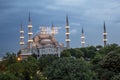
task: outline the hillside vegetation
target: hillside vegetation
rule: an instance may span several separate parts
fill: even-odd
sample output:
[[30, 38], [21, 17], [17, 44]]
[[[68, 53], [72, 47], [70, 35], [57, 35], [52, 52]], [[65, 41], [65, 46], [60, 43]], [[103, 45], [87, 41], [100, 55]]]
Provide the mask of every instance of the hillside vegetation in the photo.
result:
[[37, 60], [33, 54], [33, 56], [29, 56], [27, 60], [23, 60], [19, 61], [17, 59], [16, 54], [12, 53], [6, 53], [6, 54], [3, 59], [4, 60], [0, 62], [0, 80], [120, 80], [120, 46], [119, 46], [116, 44], [113, 44], [103, 47], [99, 45], [97, 46], [92, 46], [81, 48], [68, 49], [63, 51], [60, 58], [50, 55], [44, 56], [38, 59]]

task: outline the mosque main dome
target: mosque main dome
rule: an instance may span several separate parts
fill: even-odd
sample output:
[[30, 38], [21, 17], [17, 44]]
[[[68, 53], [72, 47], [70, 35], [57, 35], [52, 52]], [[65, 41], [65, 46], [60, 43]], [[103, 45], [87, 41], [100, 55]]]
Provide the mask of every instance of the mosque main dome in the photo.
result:
[[48, 47], [60, 47], [58, 46], [62, 47], [64, 46], [60, 43], [58, 43], [58, 42], [54, 36], [50, 34], [49, 33], [47, 30], [44, 30], [44, 27], [42, 27], [39, 33], [36, 34], [33, 38], [33, 43], [34, 45], [33, 46], [37, 48]]

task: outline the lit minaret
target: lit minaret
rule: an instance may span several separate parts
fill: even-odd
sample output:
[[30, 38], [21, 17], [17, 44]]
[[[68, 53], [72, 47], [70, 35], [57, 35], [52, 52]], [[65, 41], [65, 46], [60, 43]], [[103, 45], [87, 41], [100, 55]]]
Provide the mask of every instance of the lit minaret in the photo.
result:
[[103, 34], [104, 40], [103, 38], [104, 44], [105, 47], [107, 44], [107, 35], [105, 22], [104, 23], [104, 30]]
[[55, 35], [55, 31], [53, 23], [52, 24], [51, 33], [53, 37]]
[[70, 43], [69, 45], [70, 39], [69, 35], [70, 35], [69, 31], [70, 25], [69, 27], [68, 16], [66, 16], [66, 28], [65, 26], [66, 30], [66, 48], [69, 49], [70, 47]]
[[20, 39], [21, 51], [24, 47], [24, 32], [22, 24], [21, 23], [20, 35]]
[[82, 30], [81, 41], [82, 47], [84, 47], [85, 43], [85, 39], [83, 27]]
[[32, 26], [30, 13], [29, 12], [29, 17], [28, 22], [29, 20], [28, 29], [28, 48], [31, 49], [32, 47], [33, 40], [32, 37], [33, 33], [32, 32]]

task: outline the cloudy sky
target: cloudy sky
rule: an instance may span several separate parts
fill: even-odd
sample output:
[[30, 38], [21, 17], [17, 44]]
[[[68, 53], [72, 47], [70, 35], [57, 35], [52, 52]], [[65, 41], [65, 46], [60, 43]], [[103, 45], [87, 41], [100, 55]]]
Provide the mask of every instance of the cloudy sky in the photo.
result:
[[106, 24], [108, 36], [107, 36], [109, 45], [110, 44], [115, 43], [120, 44], [120, 36], [119, 38], [120, 30], [120, 0], [0, 0], [0, 54], [2, 55], [9, 51], [10, 52], [17, 52], [19, 49], [20, 48], [19, 43], [20, 40], [19, 39], [20, 33], [19, 35], [20, 25], [22, 22], [24, 27], [25, 33], [25, 41], [26, 43], [28, 38], [27, 34], [28, 16], [30, 10], [31, 14], [31, 15], [33, 27], [33, 32], [34, 34], [38, 31], [40, 26], [46, 26], [50, 27], [52, 22], [54, 22], [55, 27], [59, 27], [59, 32], [56, 36], [57, 40], [65, 44], [65, 18], [67, 13], [69, 17], [69, 21], [71, 36], [70, 34], [71, 42], [71, 47], [81, 47], [80, 41], [82, 40], [80, 38], [81, 34], [81, 30], [83, 26], [85, 34], [86, 40], [86, 46], [91, 45], [103, 45], [103, 39], [102, 41], [103, 35], [102, 37], [103, 28], [103, 24], [105, 20]]

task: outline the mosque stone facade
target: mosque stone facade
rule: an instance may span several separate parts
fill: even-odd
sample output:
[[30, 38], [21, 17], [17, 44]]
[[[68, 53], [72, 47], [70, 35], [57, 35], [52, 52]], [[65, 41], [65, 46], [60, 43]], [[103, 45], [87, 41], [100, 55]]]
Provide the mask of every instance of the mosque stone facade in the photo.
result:
[[[54, 25], [53, 27], [53, 23], [51, 29], [52, 30], [48, 31], [48, 27], [40, 27], [40, 29], [38, 33], [33, 36], [32, 28], [32, 24], [30, 15], [29, 13], [29, 17], [28, 32], [28, 42], [27, 42], [25, 47], [24, 43], [25, 45], [24, 40], [24, 31], [22, 27], [22, 26], [21, 24], [20, 37], [21, 53], [20, 55], [21, 59], [25, 59], [30, 55], [34, 54], [38, 57], [36, 58], [39, 58], [44, 55], [54, 55], [60, 57], [60, 53], [65, 49], [69, 49], [67, 48], [71, 46], [65, 47], [63, 46], [65, 45], [57, 41], [57, 39], [55, 37], [56, 31]], [[65, 26], [66, 30], [66, 35], [67, 40], [69, 39], [69, 43], [70, 41], [70, 39], [67, 37], [70, 35], [68, 34], [67, 33], [69, 33], [68, 28], [68, 27], [66, 28]], [[66, 26], [68, 26], [68, 16], [66, 19]], [[66, 46], [69, 45], [68, 41], [67, 42]]]

